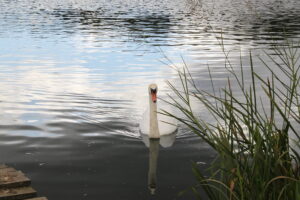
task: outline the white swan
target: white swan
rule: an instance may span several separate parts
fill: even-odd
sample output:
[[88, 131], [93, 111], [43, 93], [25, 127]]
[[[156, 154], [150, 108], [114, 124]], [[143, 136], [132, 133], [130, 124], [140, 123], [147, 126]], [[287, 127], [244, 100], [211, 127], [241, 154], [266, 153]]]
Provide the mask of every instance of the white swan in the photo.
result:
[[163, 110], [169, 111], [167, 112], [172, 112], [171, 106], [166, 106], [162, 107], [157, 105], [157, 96], [158, 88], [156, 84], [150, 84], [148, 88], [149, 96], [149, 107], [143, 115], [139, 128], [141, 133], [149, 136], [149, 138], [160, 138], [160, 136], [167, 135], [174, 133], [177, 129], [177, 120], [168, 116], [159, 113], [157, 113]]

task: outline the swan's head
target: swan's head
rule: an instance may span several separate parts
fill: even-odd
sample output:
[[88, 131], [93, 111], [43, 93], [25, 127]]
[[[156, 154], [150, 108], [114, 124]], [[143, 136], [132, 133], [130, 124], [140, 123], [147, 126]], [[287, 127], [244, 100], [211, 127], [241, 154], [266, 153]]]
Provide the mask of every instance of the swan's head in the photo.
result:
[[148, 88], [149, 93], [149, 97], [150, 96], [153, 103], [156, 103], [157, 99], [157, 94], [158, 88], [156, 84], [150, 84]]

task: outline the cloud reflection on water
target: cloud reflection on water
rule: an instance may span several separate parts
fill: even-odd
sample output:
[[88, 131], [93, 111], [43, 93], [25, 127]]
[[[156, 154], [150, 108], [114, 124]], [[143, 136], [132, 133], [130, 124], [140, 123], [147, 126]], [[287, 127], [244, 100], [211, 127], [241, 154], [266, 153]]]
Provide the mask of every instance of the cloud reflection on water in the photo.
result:
[[[241, 49], [243, 57], [250, 48], [259, 48], [266, 45], [270, 36], [277, 34], [279, 25], [285, 23], [292, 29], [289, 33], [293, 37], [299, 37], [298, 19], [296, 13], [289, 15], [278, 17], [278, 10], [281, 4], [272, 10], [267, 6], [258, 6], [256, 11], [249, 5], [240, 5], [231, 12], [227, 12], [236, 1], [224, 5], [218, 2], [214, 5], [202, 0], [203, 4], [195, 10], [186, 7], [190, 2], [177, 1], [167, 2], [147, 2], [147, 6], [141, 5], [139, 1], [111, 1], [89, 1], [74, 0], [61, 2], [53, 1], [33, 1], [25, 7], [25, 1], [19, 1], [17, 6], [8, 1], [2, 14], [6, 19], [0, 22], [3, 28], [0, 32], [0, 42], [4, 47], [0, 58], [1, 108], [0, 116], [4, 117], [3, 124], [32, 124], [44, 131], [52, 134], [65, 135], [63, 126], [62, 122], [83, 123], [89, 120], [93, 124], [100, 124], [108, 121], [115, 122], [109, 129], [115, 130], [118, 135], [123, 123], [132, 128], [126, 134], [136, 135], [136, 122], [147, 105], [147, 97], [146, 88], [149, 83], [156, 82], [160, 88], [160, 95], [164, 98], [169, 90], [163, 80], [174, 80], [176, 84], [176, 73], [158, 61], [163, 58], [161, 50], [175, 63], [182, 65], [181, 55], [185, 58], [194, 76], [199, 80], [200, 86], [207, 87], [209, 82], [208, 76], [205, 72], [207, 63], [215, 69], [214, 75], [221, 86], [225, 79], [224, 56], [216, 38], [222, 31], [227, 50]], [[295, 5], [294, 1], [283, 7], [281, 12], [290, 11], [289, 6]], [[254, 11], [258, 13], [254, 21], [250, 14]], [[201, 112], [202, 108], [195, 104], [195, 109]], [[55, 128], [48, 125], [53, 122], [57, 124]], [[266, 5], [269, 5], [269, 0], [265, 0]], [[239, 8], [246, 8], [246, 13]], [[233, 55], [238, 60], [240, 55]], [[216, 6], [213, 11], [210, 6]], [[210, 29], [210, 24], [215, 30]]]

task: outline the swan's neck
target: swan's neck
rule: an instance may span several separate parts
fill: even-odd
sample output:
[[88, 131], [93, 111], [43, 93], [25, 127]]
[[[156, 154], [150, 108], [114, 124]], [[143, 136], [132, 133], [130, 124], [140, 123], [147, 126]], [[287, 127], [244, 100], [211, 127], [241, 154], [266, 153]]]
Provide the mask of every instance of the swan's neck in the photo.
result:
[[158, 127], [157, 110], [157, 103], [154, 103], [151, 99], [150, 97], [150, 125], [149, 138], [160, 138], [159, 130]]

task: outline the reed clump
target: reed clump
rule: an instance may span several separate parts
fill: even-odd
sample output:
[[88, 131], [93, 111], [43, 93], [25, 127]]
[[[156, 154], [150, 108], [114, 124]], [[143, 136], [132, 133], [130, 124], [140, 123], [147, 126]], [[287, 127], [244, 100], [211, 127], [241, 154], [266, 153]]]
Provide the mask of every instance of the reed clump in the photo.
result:
[[[226, 67], [230, 75], [227, 82], [227, 86], [217, 91], [213, 89], [211, 93], [198, 88], [188, 68], [178, 69], [178, 73], [181, 84], [181, 89], [168, 82], [176, 97], [170, 95], [171, 100], [167, 102], [177, 108], [182, 113], [181, 117], [165, 112], [163, 113], [177, 119], [210, 145], [217, 153], [217, 157], [208, 169], [210, 176], [204, 176], [195, 163], [193, 169], [198, 184], [191, 188], [198, 199], [208, 199], [253, 200], [264, 200], [268, 199], [293, 200], [300, 199], [300, 137], [299, 133], [300, 117], [300, 61], [299, 46], [292, 42], [288, 41], [283, 45], [274, 44], [272, 53], [265, 53], [270, 62], [260, 58], [261, 62], [268, 72], [268, 76], [256, 73], [252, 53], [249, 53], [250, 84], [244, 80], [245, 68], [241, 61], [241, 66], [237, 68], [232, 66], [225, 52]], [[213, 121], [206, 121], [206, 117], [202, 117], [195, 112], [191, 106], [192, 98], [203, 105], [214, 119]], [[233, 82], [239, 91], [238, 97], [232, 88]], [[214, 88], [214, 82], [209, 69], [212, 87]]]

